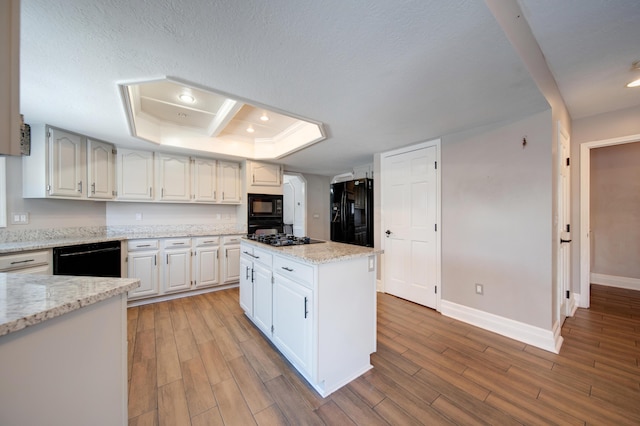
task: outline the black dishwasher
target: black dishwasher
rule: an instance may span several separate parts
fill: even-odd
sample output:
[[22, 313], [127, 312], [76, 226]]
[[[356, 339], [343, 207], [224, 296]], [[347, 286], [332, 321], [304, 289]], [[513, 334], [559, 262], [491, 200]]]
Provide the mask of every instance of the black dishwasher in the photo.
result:
[[91, 276], [100, 277], [121, 277], [121, 245], [120, 241], [104, 242], [59, 247], [53, 248], [53, 275]]

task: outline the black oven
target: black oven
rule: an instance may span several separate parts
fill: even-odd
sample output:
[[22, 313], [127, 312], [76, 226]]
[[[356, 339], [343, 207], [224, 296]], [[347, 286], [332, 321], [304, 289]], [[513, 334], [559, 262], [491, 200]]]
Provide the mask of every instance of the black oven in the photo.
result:
[[261, 233], [283, 233], [283, 195], [259, 194], [248, 194], [248, 234]]

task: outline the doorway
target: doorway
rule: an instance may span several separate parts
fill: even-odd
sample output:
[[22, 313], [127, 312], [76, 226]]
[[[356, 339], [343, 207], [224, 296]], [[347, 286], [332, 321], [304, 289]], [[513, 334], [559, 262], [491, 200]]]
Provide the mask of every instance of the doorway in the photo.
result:
[[306, 180], [301, 174], [293, 173], [285, 173], [283, 179], [283, 212], [284, 232], [292, 234], [297, 237], [303, 237], [307, 235], [306, 212], [307, 208], [306, 195], [306, 188], [307, 184]]
[[590, 206], [591, 205], [590, 186], [591, 149], [622, 144], [631, 143], [640, 141], [640, 134], [621, 137], [584, 143], [580, 145], [580, 236], [580, 306], [584, 308], [590, 308], [591, 263]]

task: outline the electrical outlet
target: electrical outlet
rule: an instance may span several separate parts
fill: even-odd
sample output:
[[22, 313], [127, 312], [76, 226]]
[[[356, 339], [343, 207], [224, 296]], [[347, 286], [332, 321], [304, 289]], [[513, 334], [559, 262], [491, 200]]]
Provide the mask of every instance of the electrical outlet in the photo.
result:
[[475, 293], [481, 295], [483, 295], [483, 284], [477, 283], [475, 285]]
[[29, 213], [27, 212], [12, 212], [11, 215], [11, 224], [15, 224], [24, 225], [29, 223]]
[[143, 214], [141, 213], [136, 213], [135, 216], [135, 220], [137, 221], [141, 221], [143, 217]]

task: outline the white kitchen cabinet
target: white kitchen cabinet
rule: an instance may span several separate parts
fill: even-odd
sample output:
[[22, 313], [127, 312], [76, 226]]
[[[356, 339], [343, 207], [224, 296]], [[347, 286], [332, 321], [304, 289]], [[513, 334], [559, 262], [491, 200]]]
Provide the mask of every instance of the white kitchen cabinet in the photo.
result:
[[83, 194], [83, 187], [86, 183], [84, 179], [85, 172], [84, 165], [84, 149], [82, 136], [76, 134], [53, 128], [49, 128], [47, 136], [49, 140], [49, 196], [55, 196], [77, 198], [82, 198]]
[[[320, 394], [325, 397], [370, 369], [370, 354], [376, 351], [376, 304], [375, 297], [376, 270], [375, 255], [350, 257], [338, 256], [334, 261], [327, 259], [319, 264], [310, 263], [292, 253], [298, 253], [297, 247], [284, 247], [274, 248], [243, 240], [242, 245], [243, 258], [253, 264], [243, 263], [240, 298], [242, 307], [251, 320]], [[258, 289], [255, 278], [256, 259], [260, 250], [272, 255], [272, 278], [271, 295]], [[246, 285], [247, 292], [243, 288], [247, 269], [252, 267], [254, 271], [253, 287]], [[320, 255], [326, 259], [326, 246], [317, 245]], [[271, 297], [271, 310], [259, 306]], [[313, 252], [314, 246], [309, 246], [305, 256]], [[267, 327], [271, 313], [271, 328]], [[341, 244], [337, 251], [345, 250]]]
[[277, 187], [282, 185], [282, 165], [257, 162], [253, 161], [247, 161], [250, 178], [250, 184], [253, 186], [273, 186]]
[[309, 288], [282, 275], [277, 270], [274, 275], [273, 296], [273, 333], [272, 338], [274, 343], [288, 359], [300, 369], [303, 374], [311, 375], [312, 371], [311, 366], [313, 361], [312, 356], [313, 336], [313, 291]]
[[0, 64], [0, 155], [20, 155], [20, 132], [21, 128], [20, 109], [20, 24], [20, 0], [9, 0], [0, 2], [0, 49], [2, 60]]
[[190, 157], [161, 153], [156, 154], [157, 167], [156, 169], [157, 180], [156, 184], [157, 200], [162, 201], [189, 201], [191, 198], [191, 191], [190, 187], [191, 181], [191, 161]]
[[147, 151], [142, 151], [118, 148], [117, 153], [116, 169], [117, 179], [117, 197], [119, 200], [140, 201], [152, 201], [154, 198], [154, 156], [153, 152]]
[[187, 290], [191, 289], [191, 259], [192, 255], [191, 248], [191, 238], [176, 238], [174, 239], [167, 239], [163, 240], [163, 284], [164, 282], [163, 292], [168, 293]]
[[247, 307], [246, 311], [256, 325], [267, 335], [271, 335], [273, 301], [272, 300], [273, 275], [272, 270], [272, 254], [267, 251], [242, 245], [242, 250], [240, 263], [240, 300], [241, 306]]
[[90, 200], [105, 200], [113, 198], [113, 178], [114, 174], [113, 145], [64, 130], [44, 125], [34, 125], [31, 129], [31, 155], [22, 157], [23, 167], [23, 198], [52, 198]]
[[250, 252], [252, 253], [252, 249], [247, 249], [246, 252], [244, 248], [240, 259], [239, 293], [239, 303], [241, 307], [245, 312], [248, 317], [253, 318], [254, 312], [254, 302], [253, 293], [254, 295], [253, 286], [254, 286], [253, 279], [253, 262], [251, 258], [246, 255]]
[[114, 172], [115, 168], [114, 157], [114, 146], [107, 143], [89, 138], [87, 138], [86, 146], [87, 156], [87, 174], [88, 180], [87, 197], [93, 199], [104, 199], [106, 200], [114, 198]]
[[219, 195], [217, 200], [219, 203], [232, 204], [238, 204], [242, 201], [241, 192], [241, 184], [240, 167], [239, 163], [220, 161], [218, 163], [218, 175], [217, 190]]
[[238, 282], [240, 278], [240, 243], [241, 237], [238, 235], [234, 236], [224, 236], [222, 243], [222, 284]]
[[193, 190], [193, 201], [201, 203], [213, 203], [217, 201], [217, 160], [200, 158], [195, 158], [192, 160]]
[[192, 272], [195, 288], [204, 288], [218, 285], [220, 283], [219, 276], [219, 237], [215, 236], [203, 237], [195, 238], [195, 246], [193, 260], [193, 270]]
[[158, 240], [148, 240], [132, 240], [128, 241], [127, 246], [128, 278], [140, 278], [140, 286], [136, 289], [129, 292], [129, 299], [133, 299], [158, 295], [160, 293], [159, 278], [159, 259], [160, 253]]

